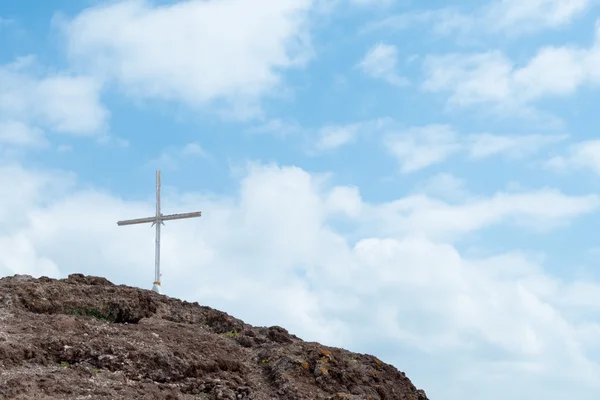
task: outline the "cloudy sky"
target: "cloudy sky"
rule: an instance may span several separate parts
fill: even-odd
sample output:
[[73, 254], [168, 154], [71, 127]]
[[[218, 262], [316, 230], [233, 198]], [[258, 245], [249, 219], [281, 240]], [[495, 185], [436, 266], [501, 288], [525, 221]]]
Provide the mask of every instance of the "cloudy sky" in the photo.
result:
[[516, 0], [456, 1], [365, 0], [57, 1], [22, 0], [1, 2], [0, 13], [0, 275], [26, 274], [62, 277], [75, 272], [104, 276], [116, 283], [151, 288], [153, 279], [153, 231], [148, 225], [117, 227], [116, 220], [153, 215], [155, 169], [163, 170], [163, 212], [203, 211], [201, 219], [169, 222], [163, 230], [163, 287], [166, 294], [221, 309], [254, 325], [281, 325], [304, 339], [373, 354], [403, 371], [434, 400], [597, 399], [600, 391], [600, 237], [600, 139], [600, 5], [597, 0]]

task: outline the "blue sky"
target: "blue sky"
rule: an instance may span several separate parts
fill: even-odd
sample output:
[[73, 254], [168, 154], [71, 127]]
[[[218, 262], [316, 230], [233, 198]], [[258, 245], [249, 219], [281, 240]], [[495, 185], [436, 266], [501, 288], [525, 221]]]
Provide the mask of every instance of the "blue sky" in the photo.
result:
[[597, 0], [504, 0], [424, 3], [396, 0], [314, 0], [110, 1], [36, 1], [3, 2], [0, 11], [0, 273], [60, 277], [75, 272], [105, 276], [114, 282], [150, 288], [153, 276], [153, 231], [146, 226], [116, 227], [116, 220], [152, 215], [155, 169], [163, 170], [164, 213], [202, 210], [202, 219], [167, 223], [163, 239], [163, 286], [166, 294], [216, 307], [256, 325], [282, 325], [303, 338], [373, 354], [405, 371], [433, 399], [597, 398], [600, 355], [600, 280], [596, 228], [600, 222], [600, 153], [598, 99], [600, 80], [600, 22]]

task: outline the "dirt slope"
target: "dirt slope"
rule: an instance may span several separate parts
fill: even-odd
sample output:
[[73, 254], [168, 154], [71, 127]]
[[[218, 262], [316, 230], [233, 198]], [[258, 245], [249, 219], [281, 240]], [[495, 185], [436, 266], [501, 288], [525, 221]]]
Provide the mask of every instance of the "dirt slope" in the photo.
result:
[[64, 280], [40, 279], [20, 275], [0, 279], [0, 399], [255, 399], [390, 399], [427, 400], [425, 393], [415, 388], [405, 374], [369, 355], [362, 355], [303, 341], [279, 327], [262, 328], [254, 327], [217, 310], [156, 294], [151, 291], [115, 285], [103, 278], [75, 274]]

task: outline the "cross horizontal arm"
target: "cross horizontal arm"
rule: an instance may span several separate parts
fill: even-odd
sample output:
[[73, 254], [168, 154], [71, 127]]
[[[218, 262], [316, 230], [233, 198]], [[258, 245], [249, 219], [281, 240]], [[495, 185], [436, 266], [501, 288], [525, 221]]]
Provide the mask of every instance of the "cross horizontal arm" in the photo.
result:
[[163, 215], [159, 218], [163, 221], [166, 221], [180, 219], [193, 218], [197, 217], [201, 217], [201, 212], [193, 212], [189, 213], [174, 214], [168, 215]]
[[[186, 213], [166, 215], [161, 215], [158, 219], [160, 221], [165, 221], [181, 219], [200, 217], [202, 212], [192, 212], [190, 213]], [[153, 217], [142, 218], [129, 220], [118, 221], [117, 225], [121, 226], [125, 225], [129, 225], [147, 223], [152, 223], [157, 221], [157, 217], [153, 215]]]
[[152, 216], [154, 217], [143, 218], [128, 220], [119, 221], [118, 220], [117, 225], [121, 226], [124, 225], [129, 225], [147, 223], [151, 223], [156, 221], [156, 216]]

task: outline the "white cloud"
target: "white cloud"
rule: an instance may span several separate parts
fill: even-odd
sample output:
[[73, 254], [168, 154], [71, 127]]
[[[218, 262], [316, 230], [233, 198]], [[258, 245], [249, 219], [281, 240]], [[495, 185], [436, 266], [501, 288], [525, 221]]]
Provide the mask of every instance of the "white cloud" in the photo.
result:
[[564, 141], [568, 136], [564, 135], [543, 135], [539, 134], [519, 135], [495, 135], [487, 133], [464, 135], [460, 135], [447, 125], [432, 124], [387, 133], [384, 138], [384, 142], [390, 153], [398, 159], [401, 173], [411, 173], [441, 162], [460, 152], [465, 151], [471, 159], [478, 159], [498, 155], [517, 157], [534, 154], [544, 147]]
[[362, 34], [385, 30], [404, 30], [416, 26], [425, 26], [430, 27], [438, 34], [443, 35], [447, 35], [456, 31], [461, 32], [466, 32], [472, 30], [474, 20], [467, 15], [460, 12], [453, 8], [443, 8], [443, 9], [407, 12], [388, 16], [380, 20], [370, 22], [361, 29]]
[[336, 149], [355, 143], [362, 137], [372, 141], [374, 137], [378, 137], [385, 128], [394, 124], [393, 120], [389, 118], [378, 118], [380, 119], [369, 120], [345, 124], [332, 124], [326, 125], [314, 132], [306, 131], [311, 137], [311, 141], [316, 134], [316, 141], [309, 152], [310, 154], [315, 150], [319, 152]]
[[327, 211], [333, 215], [337, 215], [340, 214], [356, 218], [360, 216], [361, 209], [363, 208], [363, 204], [359, 190], [357, 187], [334, 187], [328, 194], [324, 203]]
[[[164, 198], [164, 206], [174, 211], [202, 209], [202, 219], [168, 223], [164, 230], [163, 245], [164, 284], [166, 293], [222, 309], [255, 324], [280, 324], [306, 339], [373, 352], [377, 343], [387, 343], [385, 353], [375, 353], [406, 371], [433, 398], [450, 392], [449, 400], [471, 395], [492, 400], [505, 399], [503, 376], [518, 388], [526, 387], [534, 398], [542, 398], [548, 384], [558, 377], [581, 398], [596, 398], [598, 365], [590, 356], [598, 341], [592, 334], [598, 330], [595, 313], [581, 320], [579, 310], [589, 310], [600, 289], [597, 282], [589, 282], [585, 291], [578, 291], [579, 285], [549, 277], [535, 259], [519, 252], [476, 258], [463, 256], [451, 243], [434, 239], [449, 226], [456, 232], [470, 232], [517, 217], [547, 222], [568, 219], [592, 211], [599, 204], [596, 197], [571, 197], [555, 191], [528, 192], [484, 198], [453, 206], [421, 196], [398, 199], [392, 203], [368, 204], [361, 200], [358, 188], [332, 187], [320, 177], [313, 176], [298, 168], [254, 165], [248, 170], [235, 197], [217, 197], [191, 193]], [[56, 276], [74, 272], [103, 275], [116, 282], [148, 287], [152, 279], [153, 235], [147, 226], [116, 227], [115, 220], [153, 214], [153, 203], [126, 202], [103, 192], [73, 188], [71, 177], [0, 166], [0, 178], [21, 182], [20, 192], [0, 197], [0, 240], [10, 252], [0, 252], [0, 271], [4, 274], [23, 272]], [[366, 235], [351, 241], [328, 222], [343, 217]], [[418, 367], [443, 374], [438, 380], [435, 374], [418, 375]], [[45, 192], [45, 187], [61, 187], [61, 191]], [[476, 377], [476, 382], [464, 383], [467, 376]]]
[[58, 266], [52, 261], [47, 258], [38, 256], [36, 250], [30, 240], [22, 234], [19, 233], [12, 236], [0, 236], [0, 245], [3, 249], [4, 255], [2, 258], [2, 263], [3, 275], [16, 274], [24, 274], [40, 276], [59, 276], [60, 270]]
[[199, 156], [204, 157], [208, 156], [208, 153], [197, 143], [193, 142], [185, 145], [182, 150], [182, 154], [192, 156]]
[[487, 17], [486, 20], [493, 23], [492, 28], [496, 30], [515, 32], [515, 30], [520, 31], [528, 31], [547, 28], [555, 28], [563, 26], [569, 23], [576, 17], [580, 15], [590, 7], [594, 0], [498, 0], [485, 7], [484, 12]]
[[0, 119], [7, 121], [14, 121], [62, 133], [81, 136], [98, 134], [105, 126], [108, 116], [107, 110], [100, 104], [99, 97], [100, 87], [96, 81], [88, 77], [56, 74], [40, 74], [35, 71], [39, 68], [32, 57], [24, 57], [11, 64], [0, 66]]
[[398, 74], [398, 49], [393, 45], [379, 43], [370, 48], [358, 65], [362, 72], [373, 78], [384, 80], [393, 85], [398, 86], [403, 86], [408, 84], [408, 80]]
[[42, 131], [37, 128], [29, 126], [19, 121], [4, 121], [0, 120], [0, 145], [16, 146], [21, 147], [36, 147], [43, 146], [47, 143]]
[[424, 127], [411, 128], [404, 132], [388, 134], [385, 139], [385, 143], [391, 153], [399, 160], [401, 173], [410, 173], [440, 162], [460, 150], [457, 134], [449, 127], [445, 125], [429, 125]]
[[364, 211], [370, 226], [375, 226], [387, 235], [393, 236], [405, 234], [409, 232], [423, 234], [429, 237], [441, 237], [447, 240], [453, 240], [460, 235], [497, 224], [505, 220], [509, 220], [519, 225], [541, 230], [552, 228], [563, 224], [574, 216], [596, 210], [600, 204], [600, 197], [592, 195], [580, 197], [566, 196], [559, 192], [547, 189], [525, 193], [498, 193], [488, 198], [470, 198], [462, 204], [452, 205], [421, 195], [412, 195], [397, 201]]
[[522, 67], [518, 67], [502, 53], [497, 51], [475, 54], [453, 54], [427, 57], [424, 64], [426, 76], [422, 86], [424, 90], [432, 92], [450, 92], [449, 104], [456, 106], [469, 106], [481, 103], [506, 111], [517, 111], [530, 103], [545, 97], [570, 95], [584, 85], [600, 85], [600, 77], [596, 67], [600, 55], [600, 26], [598, 24], [595, 43], [589, 49], [570, 46], [553, 47], [549, 46], [543, 48]]
[[513, 84], [530, 98], [534, 99], [547, 95], [570, 95], [581, 85], [587, 81], [591, 83], [600, 83], [594, 79], [593, 72], [595, 66], [590, 64], [590, 58], [600, 51], [599, 42], [592, 49], [586, 49], [567, 47], [544, 47], [529, 62], [525, 67], [512, 71]]
[[478, 35], [485, 34], [502, 34], [506, 36], [513, 37], [540, 31], [546, 29], [557, 29], [567, 25], [587, 11], [593, 6], [596, 0], [494, 0], [475, 9], [464, 11], [456, 7], [448, 7], [423, 11], [408, 12], [389, 16], [366, 26], [363, 32], [385, 29], [404, 29], [416, 25], [431, 27], [436, 34], [442, 35], [459, 34], [462, 38], [472, 41], [478, 39]]
[[360, 128], [356, 123], [355, 125], [337, 126], [329, 126], [325, 127], [320, 130], [320, 136], [315, 146], [317, 150], [329, 150], [338, 148], [355, 140]]
[[494, 51], [486, 53], [469, 55], [454, 54], [441, 56], [428, 56], [425, 60], [426, 79], [423, 83], [423, 88], [427, 91], [437, 92], [442, 91], [451, 91], [450, 103], [462, 106], [480, 102], [504, 102], [512, 96], [510, 78], [513, 67], [509, 60], [499, 52]]
[[243, 0], [211, 1], [192, 0], [166, 5], [154, 6], [143, 0], [127, 0], [91, 8], [62, 24], [70, 59], [83, 70], [116, 82], [128, 94], [137, 98], [144, 98], [181, 101], [196, 106], [222, 100], [227, 101], [240, 116], [248, 116], [256, 111], [258, 98], [281, 87], [280, 70], [304, 65], [311, 55], [307, 18], [313, 4], [312, 0], [294, 0], [274, 2], [269, 0], [249, 2]]
[[48, 145], [47, 131], [75, 136], [103, 136], [109, 113], [101, 104], [99, 98], [100, 87], [96, 81], [87, 77], [56, 73], [49, 73], [42, 70], [33, 57], [29, 56], [16, 59], [13, 63], [0, 65], [0, 151], [4, 156], [25, 149], [42, 148]]
[[589, 169], [595, 173], [600, 175], [600, 140], [590, 140], [572, 145], [566, 150], [564, 155], [556, 156], [548, 160], [546, 164], [547, 167], [560, 171], [564, 171], [572, 169]]
[[463, 199], [467, 194], [466, 181], [448, 173], [440, 173], [430, 178], [423, 182], [419, 183], [416, 189], [416, 193], [422, 193], [430, 196], [439, 197], [445, 199]]
[[287, 120], [275, 119], [269, 120], [261, 125], [255, 126], [246, 130], [249, 133], [268, 133], [280, 138], [302, 139], [306, 144], [306, 153], [313, 156], [354, 144], [358, 142], [361, 138], [367, 138], [370, 140], [379, 135], [385, 127], [393, 125], [394, 121], [390, 118], [380, 118], [378, 119], [368, 120], [348, 123], [334, 124], [335, 123], [326, 124], [319, 128], [315, 129], [302, 126], [296, 120]]
[[544, 134], [500, 135], [487, 133], [467, 134], [460, 134], [448, 125], [434, 124], [400, 129], [397, 121], [390, 118], [380, 118], [344, 124], [328, 124], [318, 129], [306, 128], [294, 121], [270, 120], [265, 124], [248, 129], [249, 133], [268, 133], [283, 137], [295, 136], [311, 143], [306, 153], [314, 155], [357, 143], [362, 140], [370, 141], [383, 139], [384, 144], [392, 155], [398, 159], [401, 172], [406, 173], [414, 172], [441, 162], [458, 153], [465, 153], [470, 161], [487, 157], [498, 156], [517, 158], [534, 155], [542, 149], [564, 141], [570, 136], [561, 134]]
[[183, 163], [200, 158], [207, 158], [211, 156], [198, 142], [191, 142], [181, 147], [171, 146], [164, 150], [157, 158], [153, 159], [146, 164], [147, 166], [151, 166], [156, 169], [178, 169]]
[[500, 154], [504, 154], [515, 157], [530, 155], [535, 153], [543, 147], [559, 143], [565, 141], [569, 135], [545, 134], [515, 135], [511, 136], [506, 136], [487, 134], [479, 134], [471, 136], [467, 139], [469, 150], [469, 156], [473, 158], [482, 158]]
[[10, 188], [10, 195], [6, 196], [2, 196], [2, 205], [0, 209], [0, 233], [6, 234], [11, 229], [19, 228], [23, 224], [27, 222], [29, 217], [28, 212], [34, 207], [39, 206], [43, 206], [47, 203], [45, 199], [53, 199], [63, 192], [67, 192], [72, 189], [74, 182], [72, 175], [51, 171], [37, 172], [33, 173], [25, 169], [18, 165], [10, 164], [8, 165], [0, 164], [0, 187], [6, 188]]

